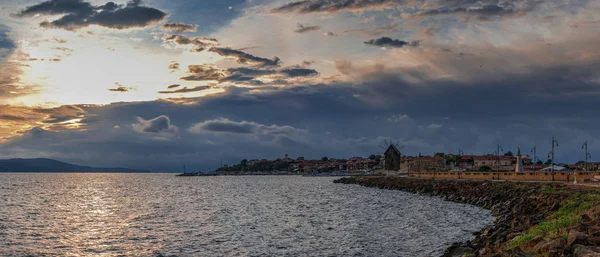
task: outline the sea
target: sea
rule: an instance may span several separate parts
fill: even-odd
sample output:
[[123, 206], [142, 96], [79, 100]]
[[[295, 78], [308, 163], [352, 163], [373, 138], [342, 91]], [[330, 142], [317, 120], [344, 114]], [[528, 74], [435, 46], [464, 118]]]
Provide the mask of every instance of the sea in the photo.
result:
[[436, 197], [423, 196], [404, 192], [333, 183], [333, 177], [262, 176], [178, 177], [172, 174], [34, 173], [0, 173], [0, 256], [410, 256], [440, 256], [451, 243], [471, 239], [476, 231], [493, 222], [491, 211], [469, 205], [448, 202]]

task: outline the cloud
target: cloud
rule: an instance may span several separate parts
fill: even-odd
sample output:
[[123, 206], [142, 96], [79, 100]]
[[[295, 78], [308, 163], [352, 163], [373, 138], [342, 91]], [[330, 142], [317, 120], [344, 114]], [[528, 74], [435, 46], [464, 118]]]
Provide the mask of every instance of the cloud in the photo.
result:
[[180, 64], [176, 62], [172, 63], [171, 63], [168, 68], [172, 71], [175, 71], [180, 69]]
[[419, 46], [419, 41], [416, 41], [410, 42], [394, 39], [392, 39], [388, 37], [382, 37], [377, 39], [373, 39], [364, 42], [365, 44], [377, 46], [381, 47], [385, 47], [400, 48], [406, 46], [411, 46], [416, 47], [414, 46]]
[[242, 51], [229, 48], [214, 47], [208, 50], [215, 53], [221, 56], [230, 57], [236, 59], [239, 64], [247, 64], [259, 66], [263, 67], [266, 66], [279, 66], [281, 63], [279, 57], [274, 57], [271, 59], [264, 58], [255, 56]]
[[168, 88], [169, 89], [177, 88], [181, 86], [178, 84], [172, 84], [174, 85], [169, 85]]
[[242, 121], [238, 122], [223, 118], [212, 120], [208, 120], [194, 125], [188, 130], [191, 132], [196, 134], [211, 133], [238, 134], [244, 134], [265, 135], [277, 137], [281, 136], [285, 136], [289, 137], [303, 135], [308, 133], [308, 131], [302, 129], [298, 129], [290, 126], [266, 125], [254, 122]]
[[128, 91], [132, 90], [136, 88], [128, 87], [127, 87], [119, 83], [115, 83], [116, 86], [117, 84], [117, 88], [113, 88], [109, 89], [108, 90], [112, 92], [130, 92]]
[[178, 132], [178, 128], [170, 123], [172, 122], [169, 117], [164, 115], [161, 115], [153, 119], [146, 120], [138, 116], [138, 123], [131, 125], [134, 130], [140, 133], [162, 134], [169, 135], [173, 135]]
[[396, 0], [306, 0], [302, 1], [296, 1], [271, 10], [271, 12], [278, 13], [286, 13], [290, 12], [305, 13], [309, 13], [326, 12], [331, 13], [345, 11], [358, 11], [370, 9], [383, 9], [391, 7], [398, 2]]
[[410, 119], [408, 115], [404, 114], [397, 114], [390, 116], [388, 119], [389, 122], [399, 122]]
[[440, 15], [457, 14], [461, 14], [472, 15], [477, 16], [478, 20], [483, 21], [487, 20], [491, 17], [504, 16], [513, 16], [519, 14], [519, 10], [508, 7], [503, 7], [495, 4], [491, 4], [480, 7], [471, 7], [467, 8], [463, 7], [456, 8], [442, 9], [437, 9], [429, 10], [417, 13], [416, 16], [433, 16]]
[[188, 71], [191, 75], [186, 76], [181, 78], [182, 80], [193, 81], [212, 81], [210, 80], [218, 81], [226, 76], [223, 71], [211, 65], [188, 65]]
[[176, 47], [187, 46], [192, 46], [189, 51], [196, 52], [201, 52], [214, 45], [218, 44], [218, 40], [213, 38], [205, 37], [190, 37], [183, 35], [168, 35], [162, 38], [166, 42], [164, 43], [170, 44]]
[[316, 70], [300, 67], [288, 67], [279, 69], [259, 68], [251, 68], [243, 67], [224, 69], [220, 69], [210, 65], [191, 65], [187, 68], [190, 75], [181, 78], [182, 80], [193, 81], [206, 81], [229, 82], [245, 82], [253, 84], [263, 84], [259, 79], [266, 78], [274, 79], [275, 78], [281, 79], [307, 77], [315, 76], [319, 74]]
[[297, 25], [297, 29], [293, 31], [297, 33], [305, 33], [313, 31], [317, 31], [321, 29], [320, 26], [306, 26], [302, 24], [298, 23]]
[[11, 55], [16, 47], [16, 45], [14, 41], [9, 38], [9, 36], [10, 28], [4, 25], [0, 24], [0, 62]]
[[48, 16], [61, 16], [57, 19], [52, 21], [45, 21], [40, 24], [41, 27], [50, 28], [55, 28], [69, 30], [77, 30], [92, 25], [96, 25], [108, 28], [115, 29], [143, 28], [164, 20], [167, 14], [157, 9], [140, 5], [141, 0], [133, 0], [124, 5], [119, 5], [111, 2], [98, 6], [94, 6], [90, 3], [82, 0], [49, 0], [38, 4], [27, 7], [16, 15], [18, 17], [33, 17], [37, 15]]
[[[182, 93], [186, 93], [202, 91], [206, 90], [211, 88], [211, 86], [198, 86], [191, 88], [185, 87], [177, 90], [167, 91], [159, 91], [160, 94], [169, 94]], [[179, 86], [178, 84], [177, 86]], [[171, 88], [170, 86], [169, 88]]]
[[198, 27], [199, 26], [194, 24], [174, 23], [167, 23], [162, 26], [162, 29], [165, 31], [185, 32], [196, 32]]
[[400, 32], [399, 25], [397, 24], [391, 23], [389, 24], [383, 25], [370, 28], [362, 28], [345, 30], [340, 33], [343, 34], [361, 34], [374, 37], [379, 36], [383, 34], [396, 33]]

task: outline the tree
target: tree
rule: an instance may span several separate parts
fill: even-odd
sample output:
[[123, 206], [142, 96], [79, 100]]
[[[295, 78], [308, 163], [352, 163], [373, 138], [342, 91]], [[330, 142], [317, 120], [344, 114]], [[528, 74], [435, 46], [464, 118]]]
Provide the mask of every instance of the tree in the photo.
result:
[[509, 151], [505, 153], [504, 156], [514, 157], [514, 154], [510, 151]]
[[323, 161], [328, 161], [329, 159], [329, 158], [325, 156], [320, 159]]
[[445, 155], [445, 153], [439, 152], [434, 154], [436, 155], [434, 156], [440, 157], [444, 157]]
[[297, 157], [298, 162], [299, 161], [304, 160], [306, 159], [303, 157]]
[[538, 160], [536, 163], [536, 165], [544, 165], [543, 161], [542, 160]]
[[247, 164], [248, 160], [247, 159], [243, 159], [242, 161], [241, 159], [240, 166], [244, 167], [248, 165]]
[[376, 155], [375, 158], [375, 160], [379, 162], [381, 160], [382, 156], [380, 155]]
[[371, 154], [369, 157], [370, 160], [375, 160], [376, 159], [376, 155], [375, 154]]
[[483, 167], [482, 165], [479, 169], [479, 171], [485, 172], [490, 171], [493, 169], [489, 166], [485, 165]]
[[492, 170], [490, 166], [481, 166], [479, 169], [479, 171], [484, 172], [490, 171]]
[[548, 159], [544, 164], [544, 165], [548, 166], [552, 164], [552, 159]]

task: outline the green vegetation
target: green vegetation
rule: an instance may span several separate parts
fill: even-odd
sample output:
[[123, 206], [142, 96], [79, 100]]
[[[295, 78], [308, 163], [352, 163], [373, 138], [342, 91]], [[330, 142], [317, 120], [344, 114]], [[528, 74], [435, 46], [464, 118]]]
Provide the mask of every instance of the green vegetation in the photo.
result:
[[545, 185], [547, 186], [543, 186], [541, 192], [542, 194], [553, 195], [560, 195], [567, 194], [568, 192], [568, 191], [551, 186]]
[[479, 169], [480, 172], [485, 172], [490, 171], [492, 170], [490, 166], [481, 166]]
[[[526, 244], [535, 238], [542, 237], [546, 239], [549, 238], [554, 238], [559, 236], [568, 237], [568, 232], [570, 227], [577, 224], [581, 218], [581, 213], [600, 203], [600, 194], [587, 194], [576, 194], [561, 203], [559, 210], [550, 215], [547, 220], [541, 222], [537, 225], [533, 227], [526, 233], [508, 242], [508, 248], [512, 248], [519, 247]], [[570, 193], [567, 191], [549, 187], [550, 186], [546, 186], [542, 189], [542, 193], [547, 194], [565, 194]]]

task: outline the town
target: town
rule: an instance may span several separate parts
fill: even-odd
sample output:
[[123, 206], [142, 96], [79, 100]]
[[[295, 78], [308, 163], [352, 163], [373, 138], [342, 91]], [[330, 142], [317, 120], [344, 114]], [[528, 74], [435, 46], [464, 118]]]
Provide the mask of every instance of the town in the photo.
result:
[[579, 161], [575, 163], [553, 163], [551, 159], [544, 160], [525, 154], [521, 154], [520, 149], [515, 153], [508, 151], [502, 154], [466, 155], [459, 150], [459, 153], [445, 153], [439, 152], [431, 155], [403, 156], [394, 144], [390, 144], [384, 154], [372, 154], [367, 157], [337, 158], [323, 157], [319, 159], [306, 159], [302, 157], [293, 158], [286, 154], [274, 160], [261, 159], [241, 160], [238, 164], [224, 165], [213, 172], [203, 173], [197, 175], [278, 175], [369, 175], [384, 174], [390, 170], [405, 174], [409, 174], [433, 172], [467, 171], [488, 172], [509, 172], [517, 170], [524, 171], [596, 171], [600, 169], [600, 162], [593, 162]]

